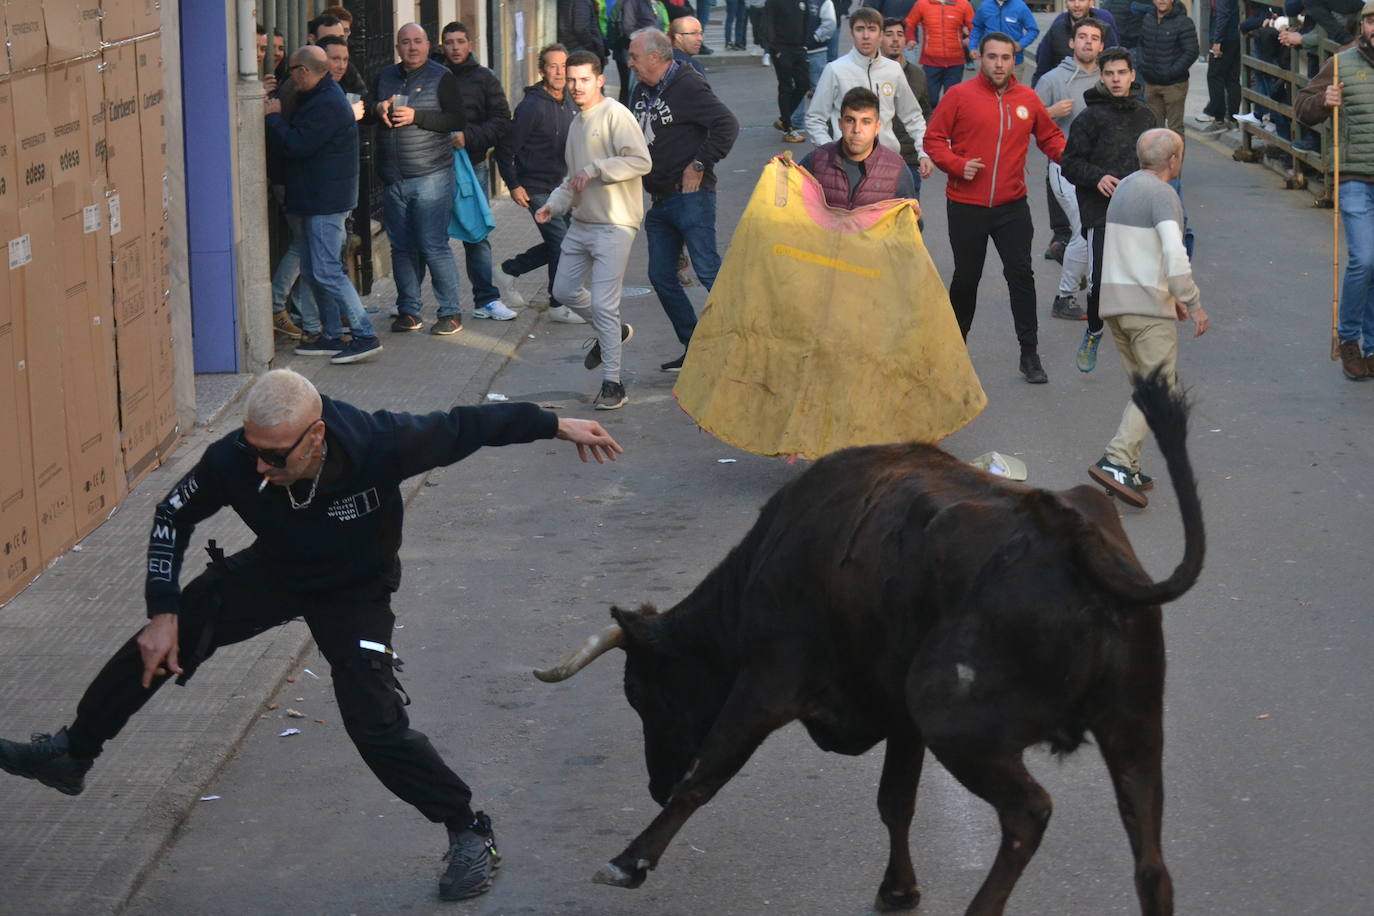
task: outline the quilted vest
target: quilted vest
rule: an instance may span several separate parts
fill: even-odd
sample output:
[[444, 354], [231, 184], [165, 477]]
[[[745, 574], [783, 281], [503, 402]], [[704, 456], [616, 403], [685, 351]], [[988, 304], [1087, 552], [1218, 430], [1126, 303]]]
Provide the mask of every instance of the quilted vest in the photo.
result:
[[908, 167], [900, 155], [877, 143], [864, 163], [865, 174], [856, 187], [851, 198], [849, 180], [838, 159], [842, 155], [839, 150], [840, 140], [816, 147], [811, 160], [812, 172], [822, 186], [829, 206], [840, 209], [853, 209], [894, 198], [900, 173]]
[[[377, 133], [378, 168], [384, 182], [390, 184], [405, 178], [420, 177], [453, 167], [452, 148], [448, 133], [432, 131], [411, 124], [400, 128], [379, 127]], [[408, 95], [409, 105], [417, 111], [441, 111], [437, 90], [440, 80], [449, 72], [448, 68], [432, 60], [427, 60], [424, 65], [405, 75], [401, 64], [389, 66], [382, 71], [378, 81], [378, 101], [386, 100], [397, 94]]]
[[1341, 134], [1340, 141], [1340, 165], [1343, 179], [1347, 176], [1374, 176], [1374, 109], [1374, 67], [1355, 46], [1338, 54], [1340, 80], [1343, 84], [1340, 115]]

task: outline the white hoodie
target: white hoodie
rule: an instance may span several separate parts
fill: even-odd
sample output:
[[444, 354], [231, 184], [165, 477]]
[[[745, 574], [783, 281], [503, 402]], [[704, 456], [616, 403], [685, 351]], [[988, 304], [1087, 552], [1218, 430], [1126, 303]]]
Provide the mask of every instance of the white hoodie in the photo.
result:
[[818, 147], [840, 136], [839, 121], [841, 100], [849, 90], [858, 87], [870, 89], [879, 99], [879, 119], [882, 125], [877, 139], [882, 145], [895, 152], [900, 152], [900, 143], [891, 126], [895, 113], [918, 150], [922, 150], [926, 123], [899, 63], [880, 56], [869, 59], [852, 49], [826, 66], [809, 102], [805, 118], [806, 131]]

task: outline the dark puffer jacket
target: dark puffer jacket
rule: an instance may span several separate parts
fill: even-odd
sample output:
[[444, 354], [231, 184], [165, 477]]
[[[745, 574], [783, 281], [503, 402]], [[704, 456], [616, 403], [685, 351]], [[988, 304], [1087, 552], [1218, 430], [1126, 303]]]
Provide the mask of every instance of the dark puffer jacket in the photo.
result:
[[455, 65], [444, 62], [457, 79], [466, 121], [463, 131], [466, 143], [465, 147], [473, 164], [479, 164], [509, 131], [511, 126], [511, 111], [502, 86], [494, 72], [478, 63], [475, 57], [470, 55], [462, 64]]
[[1188, 81], [1190, 65], [1198, 59], [1199, 45], [1197, 28], [1181, 3], [1176, 2], [1162, 20], [1153, 10], [1143, 17], [1139, 47], [1138, 74], [1142, 81], [1149, 85], [1173, 85]]
[[1062, 173], [1076, 188], [1083, 228], [1105, 228], [1109, 198], [1098, 192], [1097, 185], [1106, 174], [1122, 178], [1139, 169], [1135, 143], [1144, 131], [1158, 126], [1153, 113], [1139, 101], [1140, 84], [1133, 84], [1130, 94], [1123, 98], [1113, 97], [1099, 82], [1084, 93], [1085, 109], [1074, 119], [1061, 162]]

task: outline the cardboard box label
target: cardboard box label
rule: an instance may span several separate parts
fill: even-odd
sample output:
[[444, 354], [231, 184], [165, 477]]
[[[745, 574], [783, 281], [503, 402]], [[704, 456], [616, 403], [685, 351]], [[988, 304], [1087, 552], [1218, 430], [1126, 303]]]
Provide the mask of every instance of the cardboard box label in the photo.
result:
[[[101, 226], [101, 216], [99, 204], [93, 204], [82, 208], [83, 217], [83, 233], [88, 234], [99, 230]], [[97, 315], [96, 320], [98, 324], [99, 319]]]
[[32, 262], [32, 246], [30, 234], [27, 233], [9, 241], [8, 245], [9, 255], [9, 269], [13, 270], [26, 265]]
[[118, 235], [122, 229], [122, 225], [119, 194], [109, 194], [108, 203], [110, 218], [110, 235]]

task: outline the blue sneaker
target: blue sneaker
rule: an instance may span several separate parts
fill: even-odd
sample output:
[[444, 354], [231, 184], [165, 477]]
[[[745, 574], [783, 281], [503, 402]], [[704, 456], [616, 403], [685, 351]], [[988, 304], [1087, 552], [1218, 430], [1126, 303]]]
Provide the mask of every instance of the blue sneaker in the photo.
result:
[[365, 360], [380, 352], [383, 348], [376, 336], [370, 337], [355, 337], [338, 353], [331, 358], [331, 364], [347, 364]]
[[332, 357], [343, 351], [346, 345], [341, 339], [319, 337], [317, 340], [307, 342], [303, 340], [294, 350], [295, 354], [305, 356], [319, 356]]
[[1093, 332], [1085, 329], [1083, 338], [1077, 351], [1076, 362], [1077, 368], [1082, 372], [1091, 372], [1095, 368], [1097, 357], [1098, 347], [1102, 339], [1104, 331]]

